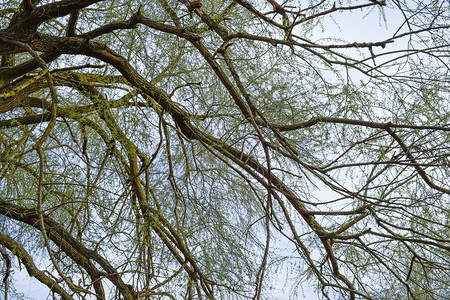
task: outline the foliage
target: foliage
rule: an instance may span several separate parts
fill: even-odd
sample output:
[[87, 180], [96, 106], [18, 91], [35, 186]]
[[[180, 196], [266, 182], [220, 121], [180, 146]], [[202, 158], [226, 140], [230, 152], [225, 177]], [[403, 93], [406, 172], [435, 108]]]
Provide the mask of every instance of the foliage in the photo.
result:
[[[323, 299], [394, 299], [445, 299], [450, 288], [450, 224], [449, 199], [450, 157], [449, 44], [450, 8], [447, 0], [288, 1], [262, 0], [203, 1], [7, 0], [0, 6], [0, 215], [0, 248], [3, 259], [5, 299], [14, 292], [14, 273], [20, 260], [30, 276], [46, 285], [49, 291], [63, 299], [221, 299], [270, 298], [284, 289], [294, 298], [313, 287]], [[348, 24], [364, 36], [348, 32]]]

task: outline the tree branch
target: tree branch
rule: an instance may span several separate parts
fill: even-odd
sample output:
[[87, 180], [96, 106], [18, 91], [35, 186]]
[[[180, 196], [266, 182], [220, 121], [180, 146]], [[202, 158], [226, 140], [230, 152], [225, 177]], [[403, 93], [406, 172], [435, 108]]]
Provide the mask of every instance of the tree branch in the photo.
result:
[[36, 267], [33, 260], [23, 247], [18, 243], [7, 235], [0, 233], [0, 244], [7, 248], [22, 262], [30, 276], [35, 278], [48, 287], [51, 291], [56, 293], [61, 296], [65, 300], [72, 300], [73, 298], [55, 281], [49, 277], [43, 272]]

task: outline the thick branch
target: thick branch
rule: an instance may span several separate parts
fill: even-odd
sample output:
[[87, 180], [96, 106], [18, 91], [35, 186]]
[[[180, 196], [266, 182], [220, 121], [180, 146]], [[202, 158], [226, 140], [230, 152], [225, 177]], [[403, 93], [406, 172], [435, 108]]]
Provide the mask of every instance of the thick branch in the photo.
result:
[[358, 120], [341, 118], [325, 117], [313, 117], [308, 121], [301, 123], [294, 124], [290, 125], [286, 125], [270, 124], [275, 128], [281, 131], [289, 131], [303, 128], [307, 128], [320, 123], [346, 124], [363, 126], [371, 128], [385, 129], [390, 128], [404, 128], [422, 130], [431, 130], [446, 131], [450, 131], [450, 127], [444, 125], [440, 126], [415, 125], [399, 124], [394, 124], [390, 122], [384, 123], [374, 122], [370, 121]]
[[[45, 214], [44, 217], [44, 222], [49, 238], [65, 252], [70, 258], [87, 271], [91, 278], [95, 289], [98, 295], [104, 294], [101, 278], [106, 276], [119, 290], [125, 298], [131, 300], [135, 299], [135, 293], [132, 288], [124, 283], [119, 274], [104, 258], [94, 251], [88, 249], [75, 239], [58, 223]], [[39, 220], [39, 215], [35, 210], [26, 208], [0, 200], [0, 214], [13, 219], [27, 224], [39, 230], [40, 229]], [[98, 263], [107, 273], [100, 272], [90, 260], [91, 259]]]
[[70, 300], [73, 299], [59, 284], [49, 277], [43, 272], [36, 267], [33, 260], [23, 247], [18, 243], [14, 240], [8, 236], [0, 233], [0, 244], [4, 246], [10, 250], [23, 264], [27, 270], [28, 274], [47, 286], [51, 291], [56, 293], [64, 299]]
[[79, 10], [88, 6], [95, 3], [102, 1], [103, 0], [62, 0], [64, 1], [55, 2], [47, 4], [42, 6], [36, 7], [30, 11], [25, 11], [17, 15], [13, 23], [9, 26], [7, 30], [9, 31], [32, 32], [36, 30], [39, 25], [46, 21], [59, 17], [65, 16], [69, 14], [74, 11]]

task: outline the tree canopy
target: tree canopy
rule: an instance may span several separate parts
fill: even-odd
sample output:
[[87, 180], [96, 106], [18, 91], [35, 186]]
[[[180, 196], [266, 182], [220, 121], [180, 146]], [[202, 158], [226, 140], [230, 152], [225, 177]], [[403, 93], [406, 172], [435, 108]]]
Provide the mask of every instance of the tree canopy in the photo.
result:
[[295, 299], [314, 290], [319, 299], [445, 299], [450, 296], [450, 100], [450, 2], [446, 0], [351, 0], [345, 1], [205, 0], [201, 1], [177, 0], [137, 1], [128, 0], [4, 0], [0, 7], [0, 241], [4, 299], [21, 297], [15, 286], [15, 273], [21, 266], [57, 299], [277, 299], [281, 290]]

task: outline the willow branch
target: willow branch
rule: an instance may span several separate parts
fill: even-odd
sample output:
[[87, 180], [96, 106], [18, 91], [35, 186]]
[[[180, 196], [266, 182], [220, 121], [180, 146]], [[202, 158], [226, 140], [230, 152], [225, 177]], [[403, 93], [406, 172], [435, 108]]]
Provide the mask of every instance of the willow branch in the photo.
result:
[[43, 272], [36, 267], [33, 260], [23, 247], [18, 243], [7, 235], [0, 233], [0, 244], [9, 249], [23, 264], [27, 270], [28, 274], [47, 286], [51, 291], [56, 293], [61, 296], [62, 299], [67, 300], [72, 300], [73, 298], [55, 281], [49, 277]]

